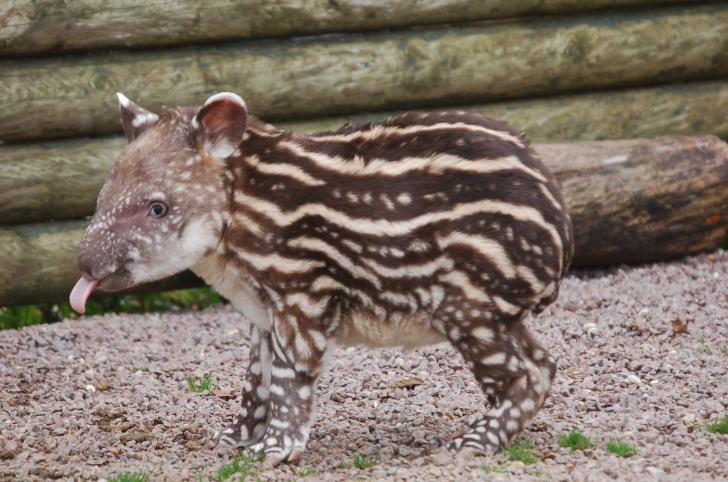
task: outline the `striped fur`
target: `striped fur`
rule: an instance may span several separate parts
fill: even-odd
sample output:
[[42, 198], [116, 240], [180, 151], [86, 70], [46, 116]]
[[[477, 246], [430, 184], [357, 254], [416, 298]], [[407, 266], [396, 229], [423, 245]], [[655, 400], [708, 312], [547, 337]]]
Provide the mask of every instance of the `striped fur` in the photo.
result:
[[[450, 286], [448, 275], [467, 283], [461, 295], [484, 302], [501, 317], [518, 319], [524, 311], [542, 308], [556, 297], [558, 282], [570, 263], [572, 247], [570, 227], [555, 180], [522, 138], [498, 121], [466, 113], [409, 114], [371, 125], [308, 136], [279, 131], [262, 124], [250, 126], [240, 149], [242, 156], [229, 160], [231, 171], [236, 173], [231, 201], [234, 215], [223, 240], [235, 263], [285, 295], [299, 293], [323, 297], [347, 310], [373, 309], [366, 303], [373, 303], [386, 318], [394, 313], [433, 312], [437, 307], [415, 295], [418, 288], [427, 288], [440, 279], [443, 287]], [[338, 283], [329, 290], [311, 293], [312, 284], [323, 275]]]

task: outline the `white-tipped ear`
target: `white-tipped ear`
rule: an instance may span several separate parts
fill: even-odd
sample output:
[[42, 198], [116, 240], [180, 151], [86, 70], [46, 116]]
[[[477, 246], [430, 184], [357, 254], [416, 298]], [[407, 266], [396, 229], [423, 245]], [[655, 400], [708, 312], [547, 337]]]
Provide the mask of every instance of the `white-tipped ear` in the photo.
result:
[[224, 92], [212, 96], [206, 101], [192, 120], [192, 125], [204, 139], [204, 148], [213, 159], [221, 161], [233, 154], [240, 144], [247, 125], [247, 108], [243, 99], [234, 93]]
[[157, 115], [149, 111], [134, 103], [121, 93], [116, 93], [120, 109], [122, 126], [128, 141], [131, 142], [149, 128], [156, 124], [159, 119]]

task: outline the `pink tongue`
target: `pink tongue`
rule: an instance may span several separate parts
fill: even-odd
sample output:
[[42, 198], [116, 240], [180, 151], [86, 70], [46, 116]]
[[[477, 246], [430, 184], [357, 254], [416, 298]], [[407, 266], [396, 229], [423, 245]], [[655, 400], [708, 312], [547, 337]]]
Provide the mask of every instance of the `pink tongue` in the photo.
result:
[[92, 292], [99, 282], [99, 280], [90, 280], [82, 276], [71, 291], [69, 299], [71, 307], [80, 314], [84, 314], [86, 302]]

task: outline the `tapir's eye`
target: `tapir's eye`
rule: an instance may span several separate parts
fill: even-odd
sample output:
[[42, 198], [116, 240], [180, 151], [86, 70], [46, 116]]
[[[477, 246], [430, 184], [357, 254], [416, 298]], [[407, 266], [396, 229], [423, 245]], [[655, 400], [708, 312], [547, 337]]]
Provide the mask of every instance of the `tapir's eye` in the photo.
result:
[[159, 201], [155, 201], [150, 203], [148, 210], [148, 214], [150, 217], [159, 218], [163, 217], [168, 213], [168, 208], [166, 204]]

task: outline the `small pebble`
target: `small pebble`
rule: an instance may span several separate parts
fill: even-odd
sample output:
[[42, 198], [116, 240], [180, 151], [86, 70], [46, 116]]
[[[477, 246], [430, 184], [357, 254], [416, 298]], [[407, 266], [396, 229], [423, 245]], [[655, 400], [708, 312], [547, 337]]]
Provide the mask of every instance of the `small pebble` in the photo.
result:
[[656, 478], [660, 478], [665, 474], [664, 470], [661, 469], [657, 467], [651, 466], [647, 466], [645, 470], [653, 477]]
[[682, 420], [684, 424], [689, 425], [693, 424], [696, 420], [697, 418], [695, 414], [691, 413], [688, 413], [682, 417], [681, 420]]
[[514, 473], [520, 473], [524, 471], [526, 466], [523, 462], [519, 461], [514, 461], [509, 464], [509, 471], [513, 472]]
[[637, 384], [641, 384], [642, 382], [642, 380], [637, 376], [633, 374], [629, 374], [627, 377], [627, 379], [630, 383]]

